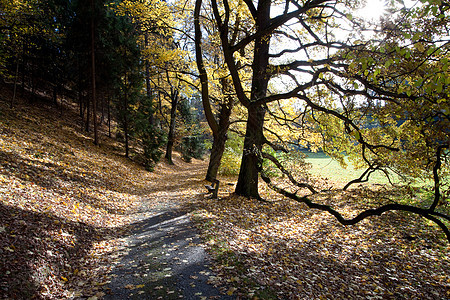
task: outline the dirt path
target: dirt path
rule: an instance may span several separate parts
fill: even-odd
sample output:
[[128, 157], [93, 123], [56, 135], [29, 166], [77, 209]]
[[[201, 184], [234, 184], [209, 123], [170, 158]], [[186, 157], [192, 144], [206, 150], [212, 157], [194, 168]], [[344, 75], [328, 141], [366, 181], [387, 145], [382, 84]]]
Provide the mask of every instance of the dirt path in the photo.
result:
[[132, 224], [130, 234], [123, 238], [126, 246], [117, 254], [119, 258], [112, 271], [112, 277], [108, 292], [104, 299], [235, 299], [220, 293], [219, 289], [207, 283], [213, 274], [209, 267], [210, 261], [204, 249], [201, 245], [201, 240], [196, 229], [191, 222], [186, 204], [190, 202], [193, 198], [204, 197], [203, 177], [205, 163], [198, 161], [187, 164], [178, 159], [177, 166], [159, 165], [155, 173], [158, 180], [150, 184], [151, 193], [143, 198], [142, 208], [136, 215], [136, 222]]

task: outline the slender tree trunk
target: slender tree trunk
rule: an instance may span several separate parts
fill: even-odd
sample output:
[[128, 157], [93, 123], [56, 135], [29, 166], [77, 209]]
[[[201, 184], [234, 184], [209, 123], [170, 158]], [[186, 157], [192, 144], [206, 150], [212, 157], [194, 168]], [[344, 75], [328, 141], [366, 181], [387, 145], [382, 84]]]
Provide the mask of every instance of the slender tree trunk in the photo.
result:
[[[262, 146], [265, 140], [263, 133], [265, 110], [261, 105], [251, 104], [248, 108], [248, 118], [241, 166], [237, 184], [235, 189], [236, 194], [248, 197], [260, 198], [258, 190], [258, 175], [262, 164], [261, 157], [261, 152]], [[253, 73], [251, 95], [251, 101], [254, 102], [266, 96], [269, 78], [267, 71], [269, 60], [269, 52], [270, 36], [263, 36], [260, 38], [255, 39], [254, 54], [252, 69]], [[257, 9], [256, 26], [257, 30], [268, 28], [270, 20], [270, 12], [271, 0], [259, 0]]]
[[[81, 69], [79, 61], [79, 57], [78, 56], [77, 63], [78, 76], [77, 81], [78, 81], [77, 86], [78, 97], [79, 105], [79, 114], [82, 120], [82, 122], [84, 122], [83, 102], [82, 95], [82, 90]], [[82, 125], [81, 127], [83, 127], [83, 123]]]
[[55, 105], [56, 108], [57, 106], [57, 93], [58, 95], [57, 88], [56, 84], [53, 88], [53, 97], [52, 95], [54, 105]]
[[94, 144], [98, 146], [98, 139], [97, 116], [97, 110], [96, 87], [96, 81], [95, 58], [95, 28], [94, 11], [95, 9], [94, 4], [94, 0], [91, 0], [90, 5], [91, 3], [91, 14], [92, 12], [91, 21], [91, 67], [92, 93], [93, 115], [94, 138]]
[[110, 97], [108, 94], [107, 106], [108, 122], [108, 135], [110, 139], [111, 137], [111, 120], [110, 105], [111, 99], [110, 101]]
[[103, 94], [100, 98], [101, 104], [100, 102], [101, 109], [100, 107], [101, 113], [101, 117], [99, 123], [99, 125], [103, 124], [105, 119], [105, 98]]
[[[152, 94], [150, 76], [150, 65], [148, 59], [146, 59], [145, 66], [145, 76], [146, 86], [146, 90], [147, 98], [148, 96], [151, 101], [151, 105], [150, 103], [151, 108], [151, 112], [149, 117], [149, 121], [150, 125], [153, 125], [154, 121], [153, 106]], [[144, 37], [145, 39], [145, 47], [148, 47], [149, 45], [148, 37], [148, 33], [145, 33]]]
[[91, 108], [90, 110], [91, 103], [89, 95], [86, 95], [85, 100], [86, 120], [85, 123], [85, 131], [88, 132], [90, 131], [90, 122]]
[[177, 106], [179, 99], [177, 90], [174, 90], [172, 94], [172, 103], [170, 115], [170, 120], [168, 136], [168, 140], [166, 150], [165, 158], [168, 160], [169, 164], [173, 164], [172, 155], [173, 147], [175, 138], [174, 134], [175, 132], [176, 116], [176, 112]]
[[22, 74], [21, 91], [21, 96], [24, 97], [25, 89], [25, 81], [26, 65], [25, 48], [25, 42], [23, 42], [22, 49]]
[[217, 177], [218, 172], [223, 154], [225, 149], [225, 145], [227, 138], [227, 133], [229, 128], [231, 111], [232, 111], [233, 100], [231, 97], [228, 99], [228, 103], [222, 105], [220, 110], [219, 117], [219, 129], [216, 135], [214, 135], [213, 144], [211, 151], [208, 168], [206, 175], [206, 180], [213, 182]]
[[19, 63], [19, 59], [16, 64], [15, 76], [14, 83], [13, 96], [10, 103], [10, 107], [12, 110], [15, 100], [16, 96], [17, 84], [18, 79]]
[[36, 99], [36, 82], [34, 66], [32, 64], [30, 73], [31, 79], [30, 77], [31, 87], [31, 94], [29, 98], [30, 102], [32, 102], [33, 103]]
[[[54, 83], [53, 90], [53, 95], [52, 99], [55, 106], [56, 108], [58, 104], [57, 101], [57, 100], [59, 89], [59, 80], [58, 75], [57, 68], [55, 65], [52, 69], [52, 73]], [[56, 55], [52, 55], [53, 60], [56, 61]]]
[[129, 141], [128, 122], [128, 110], [127, 112], [128, 106], [128, 97], [126, 92], [125, 91], [124, 105], [125, 107], [123, 119], [124, 132], [125, 140], [125, 157], [129, 158]]

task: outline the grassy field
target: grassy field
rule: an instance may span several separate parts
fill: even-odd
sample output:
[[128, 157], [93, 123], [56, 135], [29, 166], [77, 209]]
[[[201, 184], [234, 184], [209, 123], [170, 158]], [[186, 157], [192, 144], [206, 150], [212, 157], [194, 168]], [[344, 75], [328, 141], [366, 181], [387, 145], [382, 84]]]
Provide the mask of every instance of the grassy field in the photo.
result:
[[[327, 178], [333, 182], [345, 184], [350, 181], [354, 179], [359, 177], [364, 171], [364, 169], [355, 169], [351, 163], [348, 163], [346, 168], [342, 167], [338, 162], [322, 152], [302, 152], [307, 155], [306, 162], [310, 163], [312, 167], [311, 170], [311, 174]], [[378, 171], [371, 175], [370, 179], [370, 183], [386, 184], [388, 181], [385, 175], [381, 172]], [[393, 176], [393, 180], [398, 181], [399, 180], [398, 176]]]

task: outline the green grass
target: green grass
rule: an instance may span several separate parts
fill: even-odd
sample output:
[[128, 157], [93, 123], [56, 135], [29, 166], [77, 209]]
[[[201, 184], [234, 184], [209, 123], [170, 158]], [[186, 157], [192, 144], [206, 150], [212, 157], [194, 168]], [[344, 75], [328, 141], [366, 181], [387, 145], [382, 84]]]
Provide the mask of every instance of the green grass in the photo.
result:
[[[322, 152], [302, 152], [307, 155], [306, 162], [312, 164], [311, 173], [314, 175], [320, 176], [328, 179], [334, 182], [344, 184], [354, 179], [358, 178], [364, 171], [364, 169], [355, 169], [352, 164], [347, 161], [347, 167], [345, 168], [340, 165], [337, 161]], [[371, 175], [369, 182], [372, 183], [384, 184], [389, 183], [385, 175], [381, 171], [377, 171]], [[392, 177], [397, 181], [398, 179], [397, 175]]]

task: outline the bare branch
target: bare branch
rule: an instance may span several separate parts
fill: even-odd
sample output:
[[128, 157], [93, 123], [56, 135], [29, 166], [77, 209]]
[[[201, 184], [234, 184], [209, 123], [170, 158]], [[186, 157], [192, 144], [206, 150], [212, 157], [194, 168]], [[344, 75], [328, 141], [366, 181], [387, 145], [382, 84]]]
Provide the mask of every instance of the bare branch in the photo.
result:
[[[261, 172], [261, 176], [271, 189], [295, 201], [306, 204], [309, 208], [322, 210], [327, 212], [334, 216], [342, 225], [353, 225], [371, 216], [378, 216], [386, 212], [393, 211], [403, 211], [413, 213], [421, 216], [436, 223], [441, 228], [445, 234], [449, 243], [450, 243], [450, 231], [446, 224], [439, 220], [437, 217], [442, 217], [442, 214], [437, 214], [428, 210], [413, 206], [394, 203], [384, 205], [374, 209], [368, 209], [361, 212], [359, 214], [352, 218], [347, 219], [340, 213], [330, 206], [313, 202], [308, 198], [310, 196], [304, 196], [300, 197], [271, 183], [271, 179]], [[445, 216], [446, 220], [450, 217]]]
[[288, 177], [292, 184], [293, 184], [297, 187], [301, 188], [305, 188], [309, 190], [312, 194], [316, 194], [317, 192], [314, 188], [314, 187], [309, 184], [305, 183], [301, 183], [295, 180], [295, 179], [289, 171], [284, 168], [284, 167], [276, 158], [269, 154], [263, 152], [262, 154], [263, 158], [270, 160], [280, 171]]

